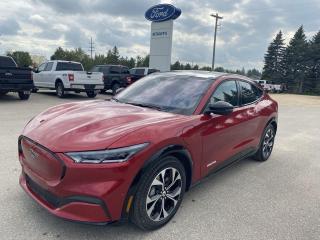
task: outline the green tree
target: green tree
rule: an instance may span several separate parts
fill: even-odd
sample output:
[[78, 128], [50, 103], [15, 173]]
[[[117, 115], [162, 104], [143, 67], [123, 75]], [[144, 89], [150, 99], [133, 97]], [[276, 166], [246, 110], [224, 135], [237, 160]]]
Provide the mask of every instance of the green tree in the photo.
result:
[[313, 93], [320, 94], [320, 30], [312, 39], [310, 42], [309, 48], [309, 52], [308, 56], [310, 57], [309, 66], [308, 77], [307, 81], [306, 86], [308, 92]]
[[279, 32], [270, 44], [264, 58], [264, 66], [262, 75], [262, 79], [271, 80], [277, 83], [281, 83], [283, 79], [284, 67], [285, 46], [282, 32], [280, 30]]
[[14, 59], [18, 66], [23, 67], [28, 67], [32, 65], [32, 60], [30, 54], [28, 52], [20, 51], [16, 51], [9, 53], [8, 51], [7, 56], [13, 57], [12, 58]]
[[186, 70], [191, 70], [192, 68], [190, 64], [188, 63], [187, 63], [184, 68]]
[[307, 56], [308, 50], [308, 43], [306, 39], [306, 36], [304, 32], [303, 26], [301, 26], [296, 32], [294, 36], [290, 41], [285, 53], [285, 70], [284, 72], [285, 76], [285, 80], [287, 84], [290, 91], [298, 93], [303, 93], [305, 80], [308, 68], [308, 60]]
[[180, 64], [181, 65], [179, 61], [178, 60], [173, 64], [171, 66], [171, 70], [180, 70], [180, 66], [181, 68]]

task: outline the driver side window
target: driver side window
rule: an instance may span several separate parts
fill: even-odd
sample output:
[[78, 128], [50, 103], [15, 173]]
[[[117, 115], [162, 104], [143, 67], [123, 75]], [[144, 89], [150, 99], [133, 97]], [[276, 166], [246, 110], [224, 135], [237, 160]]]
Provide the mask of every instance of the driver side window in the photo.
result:
[[220, 101], [224, 101], [229, 103], [234, 106], [238, 106], [238, 92], [237, 85], [235, 80], [228, 80], [224, 82], [223, 82], [217, 87], [212, 96], [210, 100], [210, 104], [216, 103], [216, 102]]
[[38, 72], [40, 72], [44, 71], [45, 68], [47, 64], [45, 63], [41, 64], [38, 68]]

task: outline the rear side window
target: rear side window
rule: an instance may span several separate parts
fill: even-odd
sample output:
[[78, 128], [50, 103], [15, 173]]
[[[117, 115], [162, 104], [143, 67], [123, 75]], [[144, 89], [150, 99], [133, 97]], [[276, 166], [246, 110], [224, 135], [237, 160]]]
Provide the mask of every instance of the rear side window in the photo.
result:
[[44, 71], [51, 71], [53, 66], [53, 62], [48, 62], [44, 69]]
[[238, 91], [236, 81], [232, 80], [227, 80], [229, 81], [222, 82], [217, 88], [213, 94], [210, 100], [210, 104], [211, 102], [212, 104], [219, 101], [224, 101], [229, 103], [234, 106], [237, 106], [238, 104]]
[[83, 71], [83, 69], [82, 65], [78, 63], [66, 62], [58, 62], [57, 64], [56, 71]]
[[0, 57], [0, 67], [4, 68], [9, 67], [16, 67], [16, 65], [14, 61], [9, 57]]
[[261, 90], [252, 84], [247, 82], [241, 81], [239, 81], [240, 90], [241, 94], [241, 101], [242, 105], [244, 105], [252, 103], [259, 99], [262, 95], [263, 94], [262, 90]]
[[114, 67], [110, 67], [110, 74], [120, 74], [121, 72], [121, 71], [120, 67], [112, 66]]
[[145, 71], [145, 69], [136, 69], [136, 73], [134, 74], [139, 75], [144, 75]]

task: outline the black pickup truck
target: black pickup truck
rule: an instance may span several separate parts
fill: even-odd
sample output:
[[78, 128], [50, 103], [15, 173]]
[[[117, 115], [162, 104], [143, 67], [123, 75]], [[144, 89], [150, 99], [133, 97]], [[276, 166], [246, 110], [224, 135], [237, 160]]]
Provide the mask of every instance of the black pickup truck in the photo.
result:
[[114, 96], [117, 93], [118, 88], [124, 88], [131, 84], [132, 83], [131, 78], [130, 72], [128, 67], [120, 65], [97, 65], [92, 68], [91, 72], [101, 72], [103, 73], [104, 83], [104, 88], [105, 89], [100, 92], [104, 92], [110, 89], [111, 89]]
[[30, 68], [22, 68], [18, 67], [14, 60], [10, 57], [4, 56], [0, 56], [0, 96], [8, 93], [9, 92], [17, 92], [21, 100], [25, 100], [29, 99], [31, 92], [34, 87], [32, 76], [32, 72]]

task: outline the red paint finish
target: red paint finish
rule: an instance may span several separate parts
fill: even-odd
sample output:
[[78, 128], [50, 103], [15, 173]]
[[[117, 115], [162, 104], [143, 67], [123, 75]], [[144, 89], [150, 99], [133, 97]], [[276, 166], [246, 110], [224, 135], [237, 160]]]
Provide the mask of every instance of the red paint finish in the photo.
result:
[[[187, 149], [191, 156], [193, 164], [191, 182], [194, 183], [204, 177], [212, 170], [229, 158], [249, 148], [257, 148], [264, 129], [270, 120], [277, 121], [277, 103], [265, 93], [257, 102], [244, 106], [236, 107], [231, 115], [223, 116], [202, 114], [203, 110], [215, 89], [224, 80], [233, 78], [248, 79], [238, 76], [228, 75], [216, 79], [201, 100], [193, 115], [188, 116], [158, 111], [131, 105], [105, 101], [90, 101], [79, 103], [68, 103], [51, 108], [37, 116], [26, 126], [22, 134], [19, 157], [22, 168], [20, 183], [24, 190], [46, 209], [57, 216], [68, 219], [93, 223], [115, 221], [120, 219], [127, 194], [133, 181], [147, 160], [160, 150], [171, 145], [178, 145]], [[100, 150], [125, 147], [149, 142], [147, 147], [126, 162], [120, 163], [90, 164], [78, 164], [63, 153], [67, 152]], [[32, 189], [26, 182], [26, 175], [44, 190], [61, 199], [77, 196], [94, 198], [102, 202], [106, 207], [90, 202], [76, 200], [55, 208], [47, 201]]]

